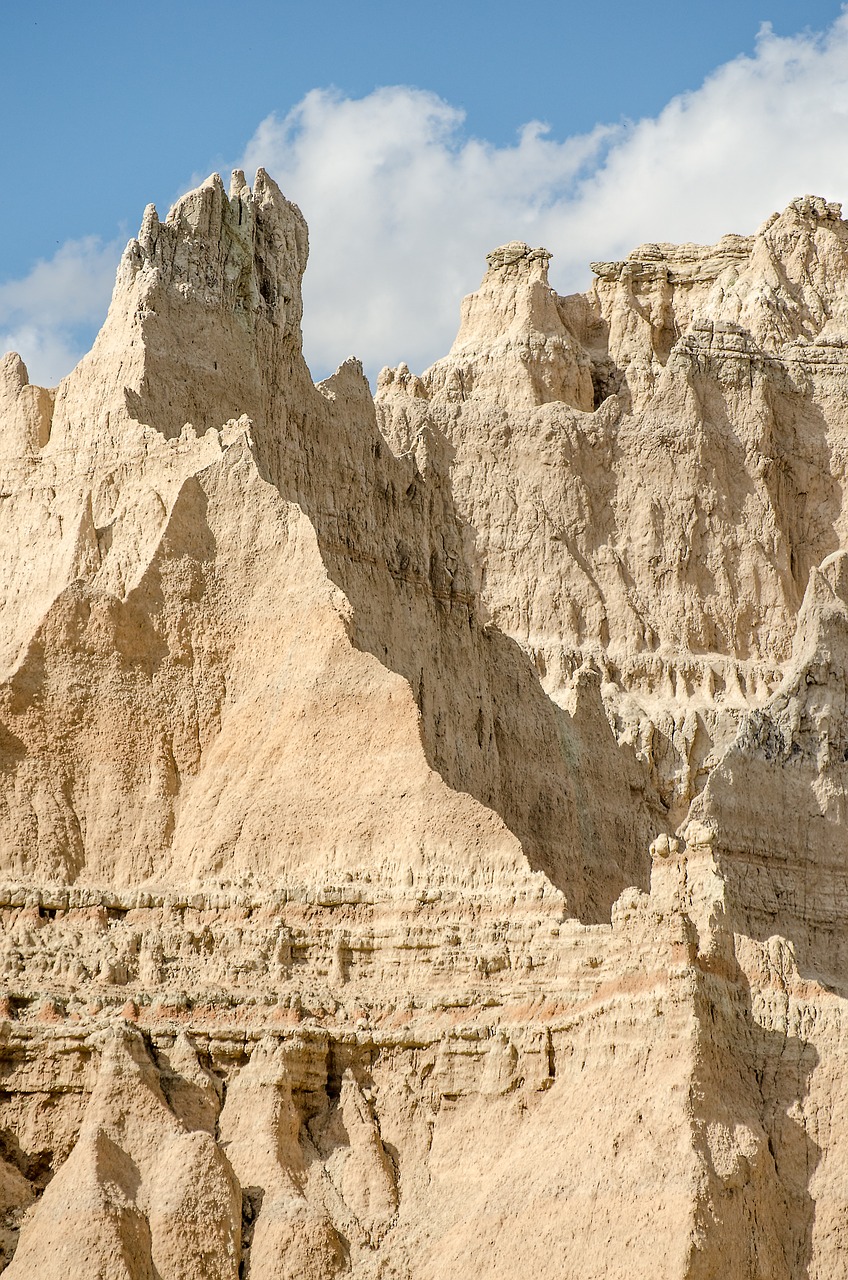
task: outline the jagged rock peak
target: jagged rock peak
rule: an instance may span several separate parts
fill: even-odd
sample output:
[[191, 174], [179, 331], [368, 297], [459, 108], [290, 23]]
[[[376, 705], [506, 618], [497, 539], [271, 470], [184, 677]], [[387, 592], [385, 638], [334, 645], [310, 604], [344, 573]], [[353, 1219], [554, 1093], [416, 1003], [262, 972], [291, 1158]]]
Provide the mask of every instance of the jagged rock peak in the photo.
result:
[[[504, 405], [538, 405], [559, 399], [583, 410], [593, 407], [593, 391], [588, 361], [559, 310], [556, 294], [548, 283], [548, 265], [553, 255], [545, 248], [534, 248], [515, 240], [487, 254], [487, 270], [479, 289], [462, 301], [460, 330], [448, 356], [434, 365], [422, 378], [427, 395], [445, 393], [450, 400], [485, 398]], [[399, 370], [396, 383], [408, 393], [420, 394], [420, 383], [411, 384]], [[389, 386], [393, 375], [381, 378], [381, 388]]]
[[534, 269], [546, 284], [548, 265], [553, 255], [545, 248], [530, 248], [525, 242], [513, 241], [495, 249], [485, 257], [491, 271], [498, 271], [515, 267], [520, 271], [530, 272]]
[[795, 211], [804, 218], [835, 222], [842, 220], [842, 202], [829, 202], [823, 197], [808, 194], [792, 200], [787, 208]]
[[[207, 304], [217, 304], [245, 314], [245, 319], [261, 309], [277, 323], [292, 325], [300, 320], [299, 285], [308, 257], [308, 232], [301, 211], [284, 197], [278, 186], [262, 168], [258, 169], [252, 191], [240, 169], [233, 172], [228, 196], [219, 173], [212, 174], [199, 186], [178, 199], [162, 224], [153, 205], [147, 205], [138, 238], [128, 245], [123, 262], [133, 276], [146, 267], [157, 270], [156, 280], [145, 280], [145, 284], [177, 283], [184, 298], [194, 295]], [[293, 309], [285, 304], [297, 303]]]
[[462, 301], [460, 328], [450, 353], [417, 380], [401, 370], [381, 376], [380, 390], [427, 398], [442, 396], [453, 402], [482, 398], [506, 407], [560, 401], [578, 410], [590, 411], [613, 391], [621, 390], [623, 406], [636, 410], [649, 400], [674, 348], [685, 366], [706, 346], [734, 362], [740, 350], [774, 352], [793, 342], [839, 346], [848, 323], [848, 225], [841, 220], [841, 205], [809, 194], [793, 200], [781, 214], [773, 214], [754, 235], [724, 234], [715, 245], [655, 243], [641, 244], [622, 260], [590, 263], [596, 281], [587, 294], [560, 298], [548, 283], [549, 250], [513, 240], [487, 254], [487, 270], [479, 289]]
[[63, 448], [87, 435], [93, 446], [113, 450], [142, 423], [169, 437], [178, 436], [187, 422], [202, 432], [247, 412], [257, 423], [267, 416], [277, 380], [285, 369], [307, 377], [301, 354], [301, 281], [308, 257], [308, 235], [304, 218], [263, 169], [258, 169], [252, 191], [240, 170], [233, 173], [229, 196], [218, 173], [179, 199], [162, 222], [153, 204], [146, 207], [138, 237], [130, 241], [122, 257], [107, 318], [91, 352], [61, 386], [53, 428]]

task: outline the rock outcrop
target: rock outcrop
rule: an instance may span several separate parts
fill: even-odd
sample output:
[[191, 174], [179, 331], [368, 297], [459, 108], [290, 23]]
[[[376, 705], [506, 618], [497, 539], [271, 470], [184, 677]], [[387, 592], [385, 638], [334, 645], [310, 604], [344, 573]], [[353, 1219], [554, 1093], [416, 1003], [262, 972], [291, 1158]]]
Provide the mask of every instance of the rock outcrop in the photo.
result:
[[212, 177], [160, 220], [151, 206], [121, 262], [108, 318], [91, 352], [55, 391], [32, 387], [17, 355], [0, 364], [0, 976], [0, 1249], [10, 1280], [280, 1280], [643, 1276], [677, 1280], [834, 1277], [848, 1268], [846, 1030], [848, 1026], [848, 706], [848, 229], [837, 206], [805, 196], [749, 237], [725, 236], [715, 247], [643, 245], [624, 263], [598, 263], [589, 293], [560, 298], [547, 283], [548, 252], [515, 242], [494, 251], [450, 353], [425, 373], [385, 369], [374, 399], [356, 359], [315, 387], [300, 353], [300, 283], [308, 252], [304, 218], [261, 170], [253, 187]]

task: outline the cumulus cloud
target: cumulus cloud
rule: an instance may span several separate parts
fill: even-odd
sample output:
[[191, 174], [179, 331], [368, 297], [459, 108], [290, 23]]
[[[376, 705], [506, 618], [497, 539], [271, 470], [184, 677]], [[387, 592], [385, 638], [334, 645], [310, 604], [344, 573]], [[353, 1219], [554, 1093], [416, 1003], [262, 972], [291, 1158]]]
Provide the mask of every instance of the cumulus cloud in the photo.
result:
[[527, 124], [514, 147], [498, 147], [463, 135], [463, 113], [425, 90], [399, 87], [380, 89], [360, 100], [350, 100], [326, 90], [314, 90], [282, 120], [271, 117], [262, 123], [247, 148], [242, 165], [249, 171], [262, 164], [304, 211], [310, 228], [311, 256], [305, 284], [305, 331], [307, 356], [319, 372], [329, 372], [350, 353], [359, 355], [370, 369], [405, 358], [419, 364], [441, 353], [455, 325], [459, 298], [478, 282], [485, 252], [508, 239], [534, 237], [545, 211], [562, 205], [609, 131], [601, 126], [591, 134], [559, 142], [549, 139], [540, 124]]
[[[527, 123], [510, 146], [497, 146], [466, 133], [463, 111], [425, 90], [408, 87], [382, 88], [358, 100], [316, 88], [286, 115], [262, 121], [237, 164], [246, 170], [264, 165], [308, 217], [312, 250], [305, 283], [305, 347], [314, 375], [323, 377], [350, 354], [360, 355], [372, 377], [383, 364], [405, 360], [419, 371], [447, 350], [456, 331], [460, 298], [480, 282], [486, 252], [509, 239], [523, 239], [553, 250], [552, 281], [561, 292], [587, 287], [589, 260], [620, 257], [646, 239], [712, 241], [727, 231], [748, 232], [795, 196], [809, 192], [838, 200], [848, 195], [848, 12], [825, 32], [779, 37], [764, 26], [752, 56], [742, 56], [718, 68], [697, 90], [675, 98], [654, 118], [597, 127], [588, 133], [558, 141], [541, 122]], [[68, 243], [48, 262], [38, 263], [25, 279], [0, 285], [0, 345], [20, 348], [36, 379], [50, 383], [68, 370], [105, 313], [119, 246], [92, 239]]]
[[25, 277], [0, 284], [0, 352], [14, 350], [20, 353], [27, 364], [31, 381], [48, 386], [55, 385], [73, 366], [89, 346], [95, 326], [102, 321], [107, 310], [121, 247], [118, 242], [105, 243], [95, 236], [66, 242], [51, 259], [38, 261]]
[[541, 122], [526, 124], [513, 146], [498, 147], [465, 134], [463, 113], [431, 93], [413, 88], [384, 88], [355, 101], [326, 90], [315, 90], [285, 116], [262, 121], [240, 162], [248, 170], [263, 164], [302, 208], [309, 222], [312, 251], [305, 284], [305, 346], [313, 371], [324, 375], [351, 352], [361, 356], [372, 375], [382, 364], [404, 360], [419, 370], [445, 352], [456, 332], [459, 298], [480, 283], [486, 252], [509, 239], [525, 239], [553, 250], [552, 281], [561, 292], [587, 287], [589, 260], [620, 257], [646, 239], [712, 241], [727, 231], [750, 232], [774, 210], [806, 191], [839, 200], [848, 193], [848, 20], [846, 13], [826, 32], [779, 38], [765, 25], [753, 56], [742, 56], [720, 67], [697, 90], [673, 99], [657, 117], [597, 128], [588, 134], [557, 142]]

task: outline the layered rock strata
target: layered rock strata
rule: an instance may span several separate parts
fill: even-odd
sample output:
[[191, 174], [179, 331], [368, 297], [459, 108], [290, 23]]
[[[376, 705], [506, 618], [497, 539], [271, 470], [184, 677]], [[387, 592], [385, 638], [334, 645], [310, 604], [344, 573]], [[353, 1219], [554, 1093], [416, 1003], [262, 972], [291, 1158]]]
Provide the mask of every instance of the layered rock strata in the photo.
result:
[[54, 392], [32, 387], [17, 355], [0, 365], [0, 654], [0, 1163], [0, 1248], [10, 1279], [147, 1280], [487, 1276], [833, 1277], [846, 1269], [846, 850], [848, 575], [846, 519], [848, 232], [838, 207], [806, 196], [749, 237], [726, 236], [715, 247], [643, 245], [624, 263], [598, 263], [589, 294], [560, 298], [547, 283], [548, 252], [514, 242], [495, 251], [449, 355], [419, 377], [404, 366], [382, 372], [375, 401], [355, 359], [314, 387], [300, 350], [300, 283], [308, 252], [304, 218], [261, 170], [253, 187], [212, 177], [160, 220], [151, 206], [122, 260], [108, 317], [92, 351]]

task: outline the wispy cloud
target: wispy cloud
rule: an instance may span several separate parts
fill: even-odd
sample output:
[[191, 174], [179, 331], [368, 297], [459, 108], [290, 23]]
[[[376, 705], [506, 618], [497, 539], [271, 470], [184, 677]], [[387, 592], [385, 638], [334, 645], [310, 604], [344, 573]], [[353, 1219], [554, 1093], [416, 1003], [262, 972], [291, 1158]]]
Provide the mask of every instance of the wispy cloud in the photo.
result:
[[38, 261], [25, 277], [0, 284], [0, 351], [13, 350], [19, 351], [27, 364], [31, 380], [42, 385], [55, 385], [74, 365], [90, 344], [94, 329], [103, 319], [108, 308], [116, 268], [122, 245], [116, 241], [105, 243], [95, 236], [66, 242], [51, 259]]
[[[671, 100], [657, 117], [597, 128], [590, 133], [557, 141], [541, 122], [528, 123], [511, 146], [497, 146], [466, 134], [463, 111], [425, 90], [407, 87], [382, 88], [358, 100], [327, 90], [314, 90], [286, 115], [262, 121], [239, 162], [247, 171], [264, 164], [308, 218], [312, 248], [305, 284], [305, 346], [314, 374], [325, 375], [350, 353], [359, 355], [373, 375], [382, 364], [401, 360], [420, 370], [447, 350], [456, 330], [460, 297], [479, 283], [487, 251], [509, 239], [522, 238], [553, 250], [552, 282], [562, 291], [586, 287], [589, 260], [622, 256], [645, 239], [712, 241], [726, 231], [750, 232], [771, 212], [806, 191], [837, 199], [848, 197], [848, 12], [824, 32], [778, 38], [764, 26], [753, 56], [739, 57], [716, 70], [699, 89]], [[119, 245], [91, 239], [67, 243], [51, 260], [38, 263], [25, 279], [0, 285], [0, 345], [20, 348], [35, 381], [53, 382], [68, 370], [105, 314]]]

